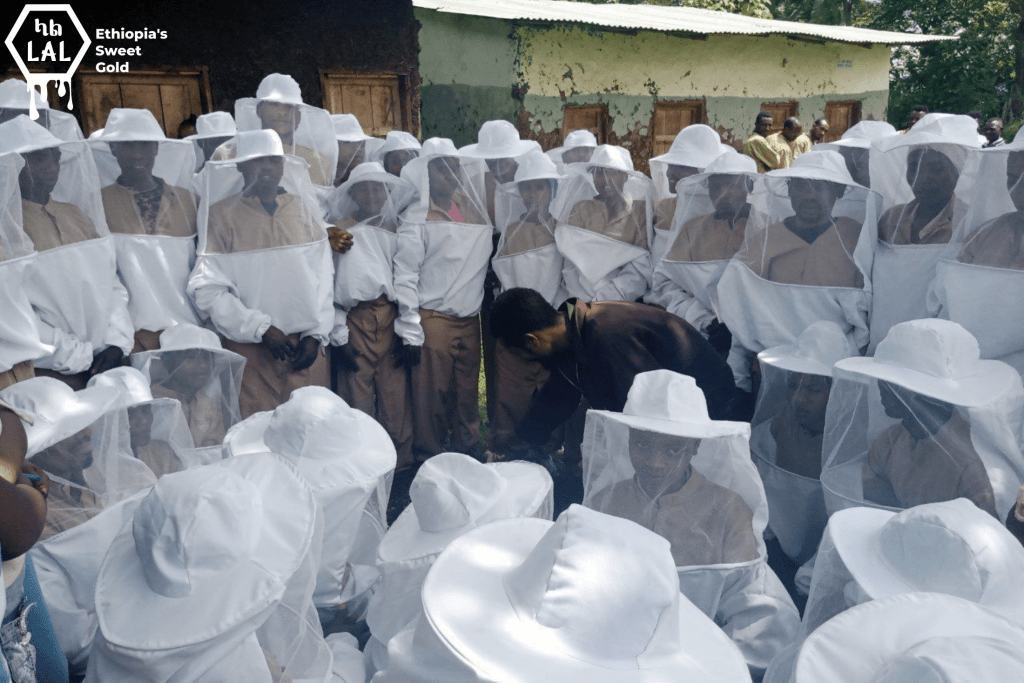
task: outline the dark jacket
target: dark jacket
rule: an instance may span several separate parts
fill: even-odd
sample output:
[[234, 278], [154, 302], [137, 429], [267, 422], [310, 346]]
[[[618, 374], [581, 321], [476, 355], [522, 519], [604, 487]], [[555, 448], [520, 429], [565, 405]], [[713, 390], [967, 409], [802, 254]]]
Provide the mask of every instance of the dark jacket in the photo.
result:
[[[722, 358], [692, 325], [660, 308], [632, 302], [603, 302], [587, 303], [571, 300], [560, 308], [567, 317], [571, 348], [545, 361], [552, 376], [537, 396], [530, 409], [517, 428], [517, 435], [526, 442], [537, 445], [544, 443], [552, 431], [574, 412], [582, 395], [593, 409], [621, 412], [636, 373], [659, 369], [667, 369], [693, 377], [707, 399], [709, 415], [713, 419], [738, 419], [736, 413], [740, 398], [731, 370]], [[571, 318], [567, 308], [569, 302], [574, 306]]]

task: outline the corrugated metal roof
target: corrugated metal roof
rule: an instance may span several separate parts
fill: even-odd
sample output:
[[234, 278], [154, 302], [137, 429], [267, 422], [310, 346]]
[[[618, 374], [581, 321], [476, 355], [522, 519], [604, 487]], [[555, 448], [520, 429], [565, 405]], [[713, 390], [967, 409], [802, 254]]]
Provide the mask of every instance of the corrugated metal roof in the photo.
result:
[[557, 21], [592, 24], [605, 27], [685, 32], [703, 34], [780, 34], [815, 37], [833, 41], [857, 43], [904, 44], [956, 39], [955, 37], [881, 31], [845, 26], [835, 26], [761, 19], [723, 12], [686, 7], [616, 4], [587, 4], [557, 0], [413, 0], [414, 6], [446, 13], [471, 15], [513, 20]]

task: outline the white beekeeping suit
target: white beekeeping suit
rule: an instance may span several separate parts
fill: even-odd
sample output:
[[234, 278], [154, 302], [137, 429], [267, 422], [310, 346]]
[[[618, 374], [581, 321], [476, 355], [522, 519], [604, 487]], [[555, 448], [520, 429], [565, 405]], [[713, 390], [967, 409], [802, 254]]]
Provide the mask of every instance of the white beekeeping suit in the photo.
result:
[[33, 424], [26, 426], [28, 460], [48, 473], [51, 480], [43, 539], [47, 539], [82, 524], [109, 507], [152, 485], [157, 478], [153, 471], [132, 453], [127, 411], [120, 403], [121, 393], [112, 387], [92, 387], [76, 392], [62, 382], [48, 377], [37, 377], [17, 383], [0, 393], [0, 398], [33, 417]]
[[497, 520], [529, 517], [551, 521], [553, 513], [553, 482], [548, 472], [538, 465], [524, 462], [502, 462], [483, 464], [464, 454], [443, 453], [429, 459], [417, 473], [410, 489], [411, 502], [395, 521], [378, 548], [377, 565], [382, 577], [374, 589], [367, 616], [372, 635], [365, 648], [367, 672], [371, 674], [387, 667], [387, 643], [422, 612], [421, 589], [428, 572], [439, 554], [454, 540], [476, 528]]
[[[503, 120], [491, 120], [483, 123], [478, 133], [478, 142], [467, 145], [459, 149], [459, 154], [466, 157], [484, 159], [488, 168], [485, 178], [485, 193], [489, 218], [492, 224], [496, 224], [495, 205], [495, 196], [498, 186], [513, 181], [521, 157], [528, 153], [542, 151], [538, 142], [530, 140], [521, 140], [517, 129], [511, 122]], [[494, 241], [498, 236], [498, 231], [495, 227]]]
[[666, 538], [671, 544], [681, 592], [725, 631], [741, 649], [752, 674], [759, 678], [773, 657], [795, 639], [800, 615], [782, 584], [767, 563], [767, 551], [762, 536], [769, 517], [765, 492], [748, 450], [749, 426], [744, 423], [709, 420], [703, 395], [690, 377], [662, 370], [638, 374], [632, 386], [623, 413], [588, 410], [583, 446], [584, 506], [636, 522]]
[[870, 179], [870, 159], [871, 149], [874, 141], [897, 135], [895, 128], [889, 123], [882, 121], [865, 120], [856, 124], [844, 132], [840, 140], [826, 143], [819, 143], [814, 146], [814, 151], [835, 151], [841, 154], [846, 162], [847, 168], [855, 182], [866, 187], [872, 187]]
[[166, 474], [201, 464], [195, 457], [192, 436], [179, 402], [171, 398], [154, 398], [149, 380], [137, 369], [129, 367], [118, 367], [94, 376], [88, 383], [87, 387], [102, 386], [115, 388], [120, 394], [118, 405], [126, 409], [133, 455], [150, 468], [158, 478]]
[[648, 302], [658, 305], [692, 325], [708, 338], [716, 348], [728, 352], [730, 339], [726, 329], [717, 318], [713, 292], [726, 266], [742, 245], [751, 208], [748, 198], [758, 176], [755, 163], [751, 157], [738, 154], [722, 154], [708, 163], [703, 172], [680, 182], [676, 187], [675, 211], [671, 232], [664, 239], [666, 246], [654, 267], [652, 290], [647, 298]]
[[938, 261], [931, 301], [932, 312], [959, 323], [977, 338], [982, 358], [1003, 360], [1024, 374], [1024, 303], [1019, 295], [1024, 289], [1024, 139], [995, 148], [971, 152], [957, 194], [968, 206], [963, 220], [955, 227], [949, 248]]
[[722, 154], [735, 153], [735, 149], [722, 143], [718, 132], [705, 124], [695, 124], [683, 128], [676, 136], [668, 152], [650, 159], [651, 176], [654, 182], [655, 196], [654, 204], [652, 253], [655, 264], [663, 253], [676, 211], [676, 187], [679, 181], [702, 172], [711, 161]]
[[83, 140], [84, 136], [76, 118], [70, 113], [51, 109], [48, 104], [34, 87], [30, 88], [24, 81], [11, 78], [0, 83], [0, 124], [21, 115], [30, 116], [30, 98], [35, 98], [35, 107], [39, 117], [34, 120], [60, 139], [66, 141]]
[[338, 153], [336, 169], [332, 184], [337, 186], [347, 181], [351, 172], [359, 165], [376, 157], [379, 149], [383, 146], [385, 141], [365, 134], [361, 124], [354, 114], [335, 114], [331, 117], [335, 138], [338, 145]]
[[[328, 343], [334, 320], [333, 291], [334, 272], [324, 221], [303, 160], [283, 154], [280, 140], [274, 131], [250, 131], [236, 136], [237, 156], [232, 160], [208, 163], [202, 172], [204, 188], [199, 213], [199, 246], [196, 266], [189, 280], [188, 291], [199, 311], [225, 339], [225, 347], [246, 357], [248, 362], [243, 378], [240, 403], [242, 417], [280, 405], [297, 386], [327, 383], [327, 364], [320, 348]], [[266, 336], [272, 327], [286, 337], [288, 346], [283, 355], [268, 346]], [[263, 203], [268, 194], [272, 202]]]
[[196, 199], [190, 190], [195, 162], [193, 146], [185, 141], [168, 139], [149, 109], [111, 109], [102, 134], [89, 140], [100, 174], [101, 191], [107, 223], [117, 249], [118, 273], [129, 295], [128, 307], [136, 333], [137, 348], [155, 347], [157, 333], [177, 323], [199, 324], [199, 319], [185, 290], [195, 259], [196, 217]]
[[962, 220], [968, 208], [966, 198], [959, 196], [958, 183], [968, 179], [962, 172], [969, 152], [977, 147], [977, 123], [967, 115], [927, 114], [904, 135], [886, 137], [873, 142], [869, 162], [871, 187], [881, 195], [882, 203], [878, 224], [877, 247], [872, 274], [872, 292], [869, 352], [873, 352], [892, 325], [929, 316], [925, 297], [934, 278], [938, 260], [947, 249], [954, 229]]
[[22, 202], [19, 186], [19, 175], [24, 166], [24, 161], [17, 153], [0, 154], [0, 386], [4, 387], [30, 375], [32, 361], [48, 354], [50, 349], [40, 340], [39, 321], [25, 292], [24, 283], [25, 274], [36, 254], [32, 241], [22, 229]]
[[227, 112], [218, 111], [200, 115], [196, 121], [196, 134], [184, 138], [192, 143], [196, 159], [196, 172], [200, 171], [206, 162], [210, 160], [215, 150], [237, 134], [237, 130], [233, 116]]
[[840, 153], [827, 151], [800, 155], [790, 168], [770, 172], [761, 178], [749, 198], [751, 208], [743, 245], [724, 270], [717, 288], [719, 318], [733, 334], [730, 362], [739, 385], [746, 383], [750, 371], [748, 354], [794, 341], [810, 324], [823, 320], [838, 323], [855, 349], [862, 349], [868, 344], [868, 317], [871, 298], [871, 265], [876, 240], [877, 194], [853, 182]]
[[1024, 600], [1017, 589], [1019, 568], [1024, 561], [1024, 548], [1002, 524], [963, 498], [944, 502], [921, 505], [898, 513], [862, 507], [840, 510], [829, 519], [814, 566], [810, 590], [798, 640], [772, 662], [764, 683], [790, 682], [802, 644], [808, 648], [827, 623], [859, 605], [903, 595], [941, 594], [977, 604], [1019, 626], [1024, 624]]
[[757, 354], [761, 370], [760, 392], [751, 425], [750, 449], [765, 488], [769, 510], [769, 525], [787, 556], [799, 565], [808, 561], [817, 549], [827, 518], [820, 479], [824, 428], [832, 380], [832, 367], [836, 361], [855, 355], [837, 324], [822, 321], [809, 326], [793, 344], [771, 348]]
[[550, 150], [545, 153], [556, 165], [559, 174], [564, 175], [568, 164], [589, 161], [598, 145], [597, 138], [590, 130], [581, 129], [566, 133], [562, 146]]
[[331, 682], [332, 655], [318, 626], [311, 598], [316, 575], [323, 529], [313, 493], [291, 465], [271, 454], [256, 454], [164, 476], [140, 503], [131, 520], [116, 535], [98, 573], [95, 596], [98, 627], [85, 680], [89, 682], [127, 680], [147, 682], [249, 681], [255, 683], [285, 681]]
[[825, 428], [821, 480], [829, 513], [855, 505], [897, 510], [920, 504], [965, 497], [1000, 520], [1014, 504], [1024, 476], [1024, 463], [1020, 443], [1024, 418], [1024, 389], [1019, 375], [1010, 366], [998, 361], [980, 360], [977, 341], [958, 324], [936, 318], [896, 324], [871, 358], [849, 358], [836, 363]]
[[239, 397], [246, 360], [242, 356], [222, 348], [218, 335], [210, 330], [190, 325], [176, 325], [160, 333], [160, 349], [133, 354], [130, 358], [131, 364], [146, 377], [154, 397], [178, 400], [184, 414], [196, 448], [219, 460], [220, 447], [228, 430], [240, 420]]
[[855, 608], [824, 627], [810, 639], [800, 657], [793, 681], [797, 683], [815, 683], [819, 681], [842, 683], [995, 683], [1018, 678], [1024, 666], [1024, 631], [983, 608], [952, 596], [932, 594], [915, 594], [896, 597]]
[[422, 683], [461, 683], [547, 681], [690, 681], [694, 683], [749, 683], [750, 678], [737, 647], [679, 591], [668, 542], [631, 522], [573, 505], [552, 522], [536, 519], [499, 520], [471, 531], [452, 542], [436, 560], [422, 587], [422, 614], [389, 643], [389, 667], [374, 677], [376, 683], [415, 681]]
[[652, 184], [650, 179], [634, 170], [629, 153], [621, 147], [602, 145], [596, 149], [589, 161], [570, 166], [569, 176], [562, 184], [553, 212], [557, 218], [556, 241], [564, 257], [563, 279], [568, 295], [587, 301], [633, 301], [643, 296], [650, 287], [652, 265], [650, 247], [652, 240]]
[[115, 245], [108, 232], [101, 199], [97, 170], [87, 141], [63, 142], [24, 115], [0, 125], [0, 152], [18, 152], [26, 161], [19, 177], [22, 195], [22, 216], [24, 231], [31, 238], [38, 253], [25, 273], [24, 288], [40, 320], [39, 330], [42, 341], [53, 348], [51, 354], [36, 361], [35, 366], [69, 376], [89, 370], [96, 354], [116, 349], [126, 355], [132, 350], [134, 331], [127, 307], [127, 293], [117, 277]]
[[[285, 153], [301, 158], [308, 164], [307, 173], [314, 186], [331, 187], [338, 160], [338, 148], [331, 116], [326, 110], [303, 103], [299, 84], [290, 76], [274, 72], [265, 77], [258, 87], [255, 98], [236, 99], [234, 116], [238, 131], [273, 130], [281, 137]], [[229, 141], [216, 152], [213, 158], [217, 160], [227, 159], [234, 155], [233, 143]]]
[[421, 145], [415, 136], [407, 132], [394, 130], [388, 132], [382, 145], [370, 160], [380, 163], [388, 173], [400, 177], [402, 168], [410, 161], [419, 156]]

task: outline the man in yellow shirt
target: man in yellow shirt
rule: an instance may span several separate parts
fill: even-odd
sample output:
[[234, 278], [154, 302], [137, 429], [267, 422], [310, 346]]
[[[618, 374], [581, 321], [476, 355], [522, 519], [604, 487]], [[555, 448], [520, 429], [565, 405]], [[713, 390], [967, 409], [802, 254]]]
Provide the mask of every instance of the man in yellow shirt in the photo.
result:
[[766, 139], [767, 143], [777, 151], [780, 161], [778, 168], [789, 168], [797, 157], [811, 150], [811, 143], [809, 138], [803, 134], [802, 123], [795, 117], [790, 117], [785, 120], [782, 131], [769, 135]]
[[758, 172], [762, 173], [779, 168], [783, 168], [778, 150], [768, 142], [766, 136], [773, 126], [773, 118], [771, 112], [762, 111], [756, 116], [754, 131], [745, 141], [743, 152], [755, 160], [757, 164]]

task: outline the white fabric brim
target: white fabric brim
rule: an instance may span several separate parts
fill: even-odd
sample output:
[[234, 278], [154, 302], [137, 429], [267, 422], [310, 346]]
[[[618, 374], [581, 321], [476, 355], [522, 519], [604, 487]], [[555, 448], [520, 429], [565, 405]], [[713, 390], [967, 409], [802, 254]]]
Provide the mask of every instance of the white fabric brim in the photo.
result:
[[794, 356], [787, 352], [793, 347], [787, 346], [769, 348], [757, 354], [760, 363], [765, 364], [788, 371], [804, 374], [810, 374], [827, 377], [832, 377], [832, 367], [814, 360]]
[[903, 367], [880, 362], [872, 357], [852, 357], [838, 361], [835, 367], [893, 383], [919, 394], [942, 400], [954, 405], [970, 408], [984, 406], [1008, 392], [1017, 376], [1011, 367], [1002, 362], [989, 360], [979, 361], [974, 375], [956, 380], [934, 377]]
[[684, 166], [692, 168], [696, 168], [701, 171], [712, 161], [720, 155], [723, 151], [719, 150], [715, 154], [710, 154], [669, 152], [667, 153], [650, 159], [650, 162], [662, 162], [667, 164]]
[[[253, 557], [231, 570], [229, 579], [193, 585], [191, 594], [185, 598], [168, 598], [153, 591], [148, 585], [135, 545], [132, 519], [127, 522], [115, 538], [99, 570], [96, 586], [96, 613], [104, 638], [114, 646], [144, 650], [165, 650], [202, 643], [230, 630], [273, 605], [281, 596], [289, 580], [309, 551], [318, 508], [311, 491], [283, 459], [268, 454], [223, 460], [209, 467], [225, 467], [237, 473], [256, 486], [263, 496], [261, 532]], [[140, 619], [140, 614], [153, 617]]]
[[877, 544], [881, 530], [897, 513], [891, 511], [865, 507], [857, 507], [839, 511], [830, 518], [828, 528], [836, 549], [853, 578], [874, 600], [919, 590], [893, 574], [880, 555]]
[[791, 167], [771, 171], [765, 175], [765, 179], [778, 178], [797, 179], [801, 178], [811, 180], [824, 180], [837, 183], [849, 187], [868, 189], [854, 181], [851, 176], [842, 174], [837, 172], [833, 173], [824, 173], [819, 169], [809, 169], [806, 167]]
[[225, 437], [223, 444], [227, 451], [232, 456], [270, 452], [263, 439], [264, 435], [273, 415], [273, 411], [262, 411], [254, 414], [233, 426]]
[[592, 683], [699, 683], [749, 681], [748, 669], [736, 645], [690, 602], [680, 595], [678, 613], [680, 652], [658, 669], [611, 669], [584, 662], [557, 650], [549, 629], [540, 626], [527, 615], [518, 615], [507, 595], [503, 580], [508, 572], [522, 564], [553, 523], [540, 520], [522, 519], [490, 524], [452, 542], [437, 559], [422, 588], [424, 615], [442, 643], [477, 672], [480, 679], [508, 683], [534, 683], [538, 681], [585, 681]]
[[467, 525], [438, 532], [430, 532], [422, 530], [414, 505], [410, 503], [390, 527], [377, 549], [380, 561], [387, 563], [407, 562], [436, 555], [449, 545], [452, 541], [473, 529], [496, 519], [494, 511], [500, 509], [504, 518], [529, 516], [535, 513], [541, 506], [552, 484], [551, 478], [541, 466], [532, 463], [514, 462], [489, 464], [505, 479], [507, 485], [499, 498], [480, 519]]
[[399, 186], [403, 181], [398, 177], [386, 172], [374, 172], [361, 175], [355, 178], [351, 177], [332, 191], [332, 195], [343, 195], [354, 185], [361, 182], [380, 182], [385, 184], [392, 188]]
[[476, 158], [485, 159], [516, 158], [536, 149], [539, 150], [539, 146], [535, 142], [527, 140], [520, 140], [514, 144], [506, 147], [493, 149], [481, 149], [479, 143], [475, 143], [464, 146], [458, 150], [460, 155]]
[[40, 452], [74, 435], [93, 424], [108, 412], [116, 408], [121, 396], [120, 391], [112, 387], [92, 387], [88, 389], [91, 398], [88, 403], [76, 402], [61, 411], [56, 422], [50, 422], [38, 416], [34, 417], [32, 426], [26, 429], [27, 443], [27, 455], [29, 459]]
[[699, 439], [738, 436], [745, 436], [749, 437], [750, 427], [749, 423], [712, 420], [705, 422], [696, 422], [667, 420], [631, 415], [609, 411], [590, 410], [590, 412], [605, 416], [610, 420], [632, 427], [654, 432]]

